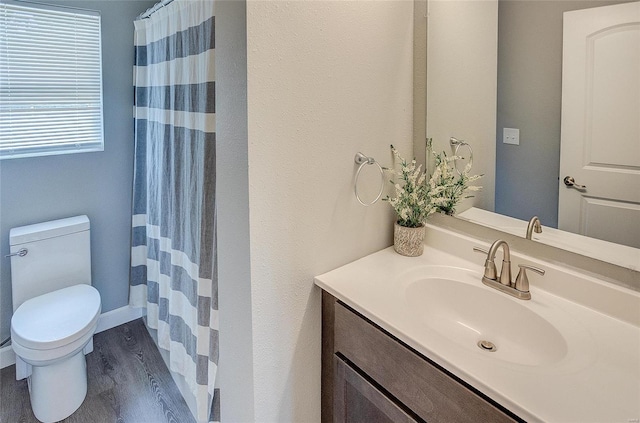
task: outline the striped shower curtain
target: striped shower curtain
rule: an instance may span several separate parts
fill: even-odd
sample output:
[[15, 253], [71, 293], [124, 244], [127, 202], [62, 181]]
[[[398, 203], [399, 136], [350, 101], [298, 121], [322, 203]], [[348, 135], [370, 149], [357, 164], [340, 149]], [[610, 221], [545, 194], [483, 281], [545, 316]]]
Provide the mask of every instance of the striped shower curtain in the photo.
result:
[[155, 12], [148, 18], [135, 20], [135, 44], [136, 56], [134, 70], [135, 102], [135, 159], [133, 201], [130, 300], [131, 306], [147, 308], [147, 325], [157, 337], [157, 343], [198, 422], [217, 421], [219, 412], [215, 383], [218, 357], [218, 317], [217, 294], [215, 189], [215, 109], [214, 26], [213, 0], [175, 0]]

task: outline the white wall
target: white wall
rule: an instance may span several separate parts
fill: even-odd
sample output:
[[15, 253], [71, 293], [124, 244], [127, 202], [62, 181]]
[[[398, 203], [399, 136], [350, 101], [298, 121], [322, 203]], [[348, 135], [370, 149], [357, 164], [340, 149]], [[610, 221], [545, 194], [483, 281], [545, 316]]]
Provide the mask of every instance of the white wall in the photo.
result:
[[[407, 157], [412, 155], [412, 101], [413, 1], [301, 1], [297, 2], [253, 1], [247, 3], [247, 56], [251, 283], [255, 420], [266, 422], [311, 422], [320, 420], [320, 367], [321, 335], [320, 292], [313, 284], [312, 277], [392, 244], [392, 214], [391, 207], [383, 203], [367, 208], [358, 204], [353, 196], [354, 154], [360, 150], [387, 165], [391, 162], [389, 144], [394, 143]], [[379, 179], [367, 172], [364, 185], [375, 186]]]
[[[471, 174], [485, 174], [478, 184], [484, 188], [475, 198], [465, 201], [457, 209], [458, 213], [473, 205], [489, 210], [494, 210], [496, 138], [497, 40], [498, 0], [429, 0], [428, 5], [427, 64], [427, 136], [433, 138], [435, 152], [446, 151], [449, 156], [454, 153], [448, 142], [451, 136], [467, 141], [473, 147], [474, 163]], [[461, 155], [468, 155], [468, 150], [460, 148]]]
[[220, 388], [221, 404], [221, 422], [245, 422], [254, 420], [251, 299], [251, 277], [249, 255], [249, 194], [247, 140], [246, 2], [238, 0], [219, 0], [216, 5], [216, 168], [217, 226], [218, 258], [218, 298], [220, 337], [220, 351], [217, 383]]

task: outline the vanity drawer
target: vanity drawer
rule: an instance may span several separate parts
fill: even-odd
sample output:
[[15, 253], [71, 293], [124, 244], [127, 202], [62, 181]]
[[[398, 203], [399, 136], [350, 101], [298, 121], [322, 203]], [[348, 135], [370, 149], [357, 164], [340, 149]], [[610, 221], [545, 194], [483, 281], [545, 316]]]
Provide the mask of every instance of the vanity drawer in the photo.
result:
[[512, 422], [517, 421], [442, 370], [380, 329], [340, 303], [334, 302], [334, 351], [343, 356], [421, 418], [429, 422]]

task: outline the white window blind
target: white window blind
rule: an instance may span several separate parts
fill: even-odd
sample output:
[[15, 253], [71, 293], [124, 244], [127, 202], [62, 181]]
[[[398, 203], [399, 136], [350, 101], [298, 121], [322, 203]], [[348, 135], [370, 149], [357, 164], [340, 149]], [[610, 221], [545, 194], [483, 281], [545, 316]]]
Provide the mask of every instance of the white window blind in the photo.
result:
[[0, 4], [0, 159], [103, 150], [102, 83], [100, 15], [96, 12], [27, 4], [3, 0]]

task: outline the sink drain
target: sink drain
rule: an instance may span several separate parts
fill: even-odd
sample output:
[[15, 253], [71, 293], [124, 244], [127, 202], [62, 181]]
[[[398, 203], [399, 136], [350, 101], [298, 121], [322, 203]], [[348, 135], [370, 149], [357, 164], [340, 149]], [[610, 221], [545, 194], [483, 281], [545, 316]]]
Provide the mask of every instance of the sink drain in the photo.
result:
[[489, 341], [484, 340], [480, 340], [477, 344], [479, 348], [485, 351], [493, 352], [497, 350], [497, 349], [496, 345]]

